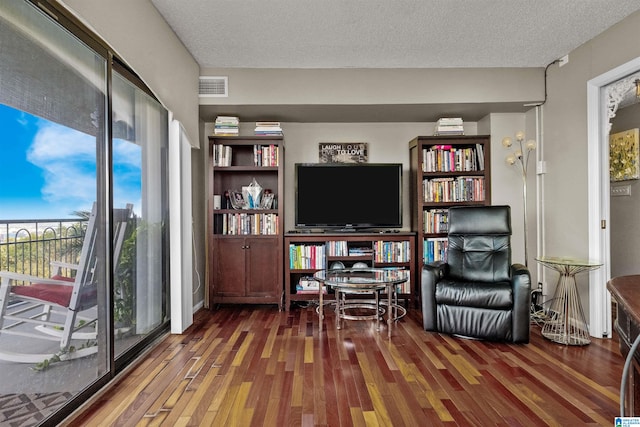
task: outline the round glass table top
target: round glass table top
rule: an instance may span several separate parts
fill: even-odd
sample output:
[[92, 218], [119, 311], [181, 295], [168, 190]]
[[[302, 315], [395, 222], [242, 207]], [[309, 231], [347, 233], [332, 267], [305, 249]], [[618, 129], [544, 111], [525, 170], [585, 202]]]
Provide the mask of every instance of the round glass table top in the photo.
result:
[[349, 269], [344, 269], [322, 270], [315, 273], [313, 277], [329, 286], [367, 287], [386, 286], [406, 282], [409, 278], [409, 272], [405, 270], [395, 269], [369, 268], [353, 268]]
[[571, 266], [589, 268], [593, 268], [598, 267], [602, 265], [602, 263], [597, 261], [570, 257], [561, 257], [545, 256], [541, 256], [534, 259], [542, 264], [564, 266]]

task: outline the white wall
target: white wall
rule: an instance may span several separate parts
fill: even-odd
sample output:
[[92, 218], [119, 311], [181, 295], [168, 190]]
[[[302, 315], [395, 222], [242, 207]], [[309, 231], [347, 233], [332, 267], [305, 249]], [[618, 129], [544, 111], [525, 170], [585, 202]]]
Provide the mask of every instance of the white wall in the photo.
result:
[[182, 123], [191, 143], [199, 142], [198, 125], [198, 88], [199, 66], [175, 34], [149, 0], [58, 0], [61, 4], [69, 10], [110, 45], [126, 62], [150, 88], [168, 110], [172, 111], [174, 118]]

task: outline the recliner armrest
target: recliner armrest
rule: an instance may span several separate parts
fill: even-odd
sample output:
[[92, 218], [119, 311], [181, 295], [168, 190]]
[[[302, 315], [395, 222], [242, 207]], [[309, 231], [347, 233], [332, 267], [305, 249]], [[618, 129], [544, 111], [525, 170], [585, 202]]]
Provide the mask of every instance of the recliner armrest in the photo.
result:
[[514, 308], [513, 309], [513, 329], [512, 333], [514, 342], [529, 343], [531, 291], [531, 284], [530, 273], [527, 267], [522, 264], [516, 263], [511, 266], [511, 272], [513, 291]]
[[443, 261], [438, 261], [423, 265], [421, 280], [421, 300], [424, 330], [433, 331], [437, 331], [437, 317], [435, 293], [437, 282], [444, 278], [448, 270], [448, 265]]
[[447, 270], [448, 264], [443, 261], [434, 261], [436, 262], [428, 263], [424, 263], [423, 275], [425, 274], [425, 270], [429, 274], [435, 274], [435, 280], [438, 281], [445, 277]]

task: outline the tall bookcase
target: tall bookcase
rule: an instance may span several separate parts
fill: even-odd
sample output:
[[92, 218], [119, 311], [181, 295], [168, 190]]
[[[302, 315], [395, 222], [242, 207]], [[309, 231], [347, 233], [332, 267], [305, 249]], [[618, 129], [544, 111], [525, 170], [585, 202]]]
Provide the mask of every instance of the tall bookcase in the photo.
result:
[[[298, 290], [297, 285], [306, 280], [310, 280], [316, 271], [334, 267], [335, 264], [345, 268], [350, 268], [359, 263], [364, 263], [367, 267], [382, 268], [396, 268], [408, 270], [410, 274], [410, 281], [402, 285], [399, 294], [399, 299], [414, 300], [416, 288], [413, 284], [416, 276], [415, 265], [415, 233], [405, 232], [393, 233], [285, 233], [285, 280], [284, 288], [285, 296], [285, 309], [289, 310], [292, 301], [306, 301], [318, 299], [318, 292]], [[332, 299], [334, 295], [327, 295], [327, 299]]]
[[486, 135], [477, 136], [418, 136], [409, 142], [410, 160], [412, 213], [411, 218], [412, 229], [417, 233], [417, 259], [420, 264], [444, 258], [447, 242], [448, 207], [462, 205], [490, 205], [491, 198], [490, 137]]
[[[209, 221], [209, 300], [211, 305], [220, 303], [277, 304], [282, 309], [284, 190], [284, 146], [282, 136], [209, 136], [209, 199], [208, 203]], [[250, 185], [255, 180], [266, 193], [273, 193], [274, 199], [270, 207], [230, 205], [232, 192], [242, 193], [242, 188]], [[220, 205], [214, 203], [214, 196], [220, 196]]]

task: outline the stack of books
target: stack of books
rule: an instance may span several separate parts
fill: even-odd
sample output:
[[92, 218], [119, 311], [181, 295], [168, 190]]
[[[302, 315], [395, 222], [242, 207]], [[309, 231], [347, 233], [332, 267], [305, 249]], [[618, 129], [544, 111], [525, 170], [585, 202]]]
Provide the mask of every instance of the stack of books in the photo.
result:
[[257, 121], [255, 128], [255, 135], [266, 136], [282, 136], [283, 134], [280, 122], [274, 121]]
[[219, 136], [239, 136], [239, 118], [235, 116], [217, 116], [215, 122], [214, 135]]
[[[302, 277], [296, 286], [296, 294], [318, 294], [320, 290], [320, 283], [316, 280], [312, 278], [306, 277]], [[327, 293], [325, 288], [323, 288], [323, 293], [325, 294]]]
[[455, 118], [440, 118], [436, 123], [434, 135], [438, 136], [441, 135], [464, 135], [463, 120], [462, 118], [457, 117]]

